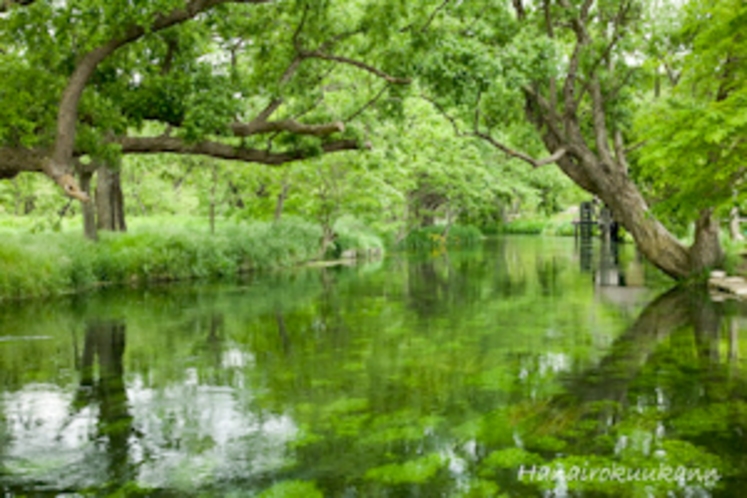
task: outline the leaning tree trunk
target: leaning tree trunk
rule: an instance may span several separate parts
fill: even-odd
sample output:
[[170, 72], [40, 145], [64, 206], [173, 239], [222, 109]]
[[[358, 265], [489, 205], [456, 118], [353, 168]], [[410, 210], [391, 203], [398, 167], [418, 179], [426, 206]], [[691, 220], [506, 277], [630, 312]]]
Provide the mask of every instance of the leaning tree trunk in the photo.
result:
[[581, 187], [596, 195], [610, 207], [614, 216], [633, 238], [638, 248], [646, 259], [669, 276], [680, 280], [696, 275], [705, 269], [719, 265], [723, 259], [718, 233], [718, 224], [710, 210], [703, 211], [695, 227], [695, 242], [689, 249], [676, 238], [656, 219], [638, 188], [628, 175], [625, 163], [610, 155], [605, 158], [600, 157], [580, 140], [570, 144], [563, 144], [554, 137], [545, 134], [545, 143], [551, 151], [567, 146], [568, 153], [557, 162], [562, 171]]
[[612, 210], [614, 218], [630, 233], [644, 257], [667, 274], [677, 279], [686, 278], [691, 272], [691, 263], [688, 249], [671, 234], [650, 212], [648, 205], [633, 182], [626, 178], [614, 178], [609, 182], [605, 182], [599, 190], [598, 195]]
[[696, 275], [708, 268], [717, 266], [724, 260], [719, 238], [719, 227], [711, 209], [702, 211], [695, 227], [695, 241], [689, 249], [673, 236], [655, 217], [650, 211], [649, 206], [636, 186], [625, 174], [607, 173], [604, 181], [598, 182], [597, 194], [611, 209], [614, 216], [631, 235], [644, 257], [668, 275], [679, 280]]
[[121, 188], [121, 181], [120, 172], [112, 169], [106, 166], [101, 166], [97, 171], [98, 176], [96, 194], [97, 226], [99, 230], [118, 231], [126, 231], [123, 194]]
[[[561, 76], [542, 77], [523, 86], [526, 118], [534, 125], [551, 156], [540, 160], [518, 151], [480, 130], [480, 114], [476, 113], [473, 135], [483, 139], [510, 156], [525, 161], [536, 167], [556, 163], [567, 176], [583, 189], [601, 198], [611, 209], [615, 218], [632, 236], [642, 254], [653, 264], [671, 277], [680, 280], [699, 274], [703, 269], [720, 264], [723, 256], [718, 237], [718, 226], [710, 210], [704, 211], [696, 224], [695, 242], [690, 249], [676, 239], [654, 216], [640, 191], [629, 176], [623, 129], [609, 110], [609, 101], [625, 87], [613, 75], [626, 81], [629, 69], [616, 51], [623, 51], [620, 41], [636, 17], [630, 15], [630, 3], [622, 2], [616, 17], [599, 16], [591, 0], [584, 0], [579, 7], [573, 2], [558, 2], [560, 8], [550, 8], [551, 2], [537, 2], [537, 8], [544, 11], [544, 27], [549, 38], [557, 38], [561, 31], [576, 41]], [[530, 22], [524, 2], [513, 2], [518, 20]]]

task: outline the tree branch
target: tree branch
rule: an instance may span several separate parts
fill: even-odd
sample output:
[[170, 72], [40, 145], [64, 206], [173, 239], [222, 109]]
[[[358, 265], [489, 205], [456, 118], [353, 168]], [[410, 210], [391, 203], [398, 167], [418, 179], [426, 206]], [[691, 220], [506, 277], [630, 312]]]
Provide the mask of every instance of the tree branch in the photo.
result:
[[313, 51], [309, 51], [301, 52], [300, 56], [304, 58], [316, 58], [336, 62], [353, 66], [368, 72], [393, 84], [407, 84], [411, 83], [411, 79], [392, 76], [377, 68], [363, 62], [345, 57], [328, 54], [319, 50], [315, 50]]
[[[117, 140], [125, 154], [140, 154], [173, 153], [187, 155], [202, 155], [221, 159], [255, 163], [276, 166], [310, 157], [309, 153], [302, 151], [274, 152], [258, 149], [239, 147], [213, 141], [205, 141], [194, 143], [189, 143], [180, 138], [159, 136], [161, 137], [124, 137]], [[356, 140], [340, 140], [327, 143], [322, 145], [323, 152], [327, 153], [370, 148], [368, 144], [360, 145]]]
[[438, 102], [431, 98], [421, 93], [421, 98], [422, 98], [432, 104], [439, 114], [450, 122], [454, 130], [455, 135], [459, 137], [468, 135], [461, 131], [455, 118], [446, 112], [446, 111]]
[[435, 8], [433, 12], [431, 13], [426, 21], [419, 31], [425, 32], [434, 20], [438, 13], [446, 7], [451, 0], [444, 0], [441, 4]]
[[86, 84], [99, 64], [118, 49], [139, 39], [149, 32], [156, 32], [192, 19], [200, 13], [223, 3], [249, 3], [254, 4], [267, 3], [273, 0], [190, 0], [185, 8], [176, 9], [166, 14], [158, 15], [149, 28], [133, 25], [127, 28], [121, 37], [115, 38], [85, 54], [78, 63], [63, 93], [58, 110], [56, 139], [51, 160], [46, 163], [45, 172], [62, 186], [60, 179], [69, 176], [70, 166], [74, 145], [79, 101]]
[[629, 170], [629, 165], [627, 159], [626, 150], [623, 135], [619, 129], [615, 130], [614, 137], [614, 141], [615, 153], [618, 162], [622, 168], [624, 173], [627, 174]]
[[380, 91], [376, 93], [373, 97], [351, 115], [347, 117], [344, 121], [348, 123], [360, 115], [367, 109], [375, 103], [381, 97], [388, 87], [386, 84], [380, 89]]
[[345, 130], [345, 125], [340, 121], [315, 125], [300, 123], [292, 119], [273, 121], [255, 120], [248, 123], [235, 123], [231, 124], [231, 128], [234, 134], [239, 137], [245, 137], [254, 135], [284, 131], [303, 135], [326, 136], [337, 132], [341, 132]]
[[562, 147], [555, 151], [551, 156], [538, 160], [522, 152], [516, 150], [496, 140], [490, 135], [478, 130], [473, 131], [470, 135], [480, 138], [509, 156], [523, 161], [531, 165], [535, 168], [554, 163], [564, 157], [567, 151]]
[[516, 150], [500, 142], [487, 133], [480, 131], [477, 127], [477, 122], [479, 119], [479, 114], [476, 110], [475, 119], [475, 129], [470, 132], [465, 132], [461, 131], [455, 118], [447, 113], [444, 108], [434, 100], [422, 94], [422, 97], [433, 105], [439, 113], [451, 123], [457, 136], [469, 136], [479, 138], [513, 158], [519, 159], [531, 165], [536, 168], [549, 164], [555, 163], [566, 155], [567, 151], [565, 147], [560, 147], [550, 156], [539, 160], [532, 157], [525, 153]]
[[609, 136], [606, 123], [606, 115], [604, 107], [604, 100], [600, 82], [598, 76], [594, 75], [590, 87], [590, 92], [592, 99], [592, 115], [596, 148], [604, 163], [610, 165], [614, 164], [609, 146]]
[[19, 172], [39, 172], [43, 171], [43, 161], [49, 151], [35, 149], [0, 147], [0, 179], [15, 177]]
[[[585, 25], [588, 19], [588, 13], [593, 0], [586, 0], [582, 6], [580, 14], [572, 20], [572, 28], [576, 37], [576, 43], [569, 64], [568, 73], [563, 88], [566, 128], [570, 128], [575, 124], [571, 118], [575, 115], [580, 99], [575, 98], [575, 85], [578, 73], [582, 51], [589, 44], [589, 37]], [[558, 0], [562, 7], [567, 10], [571, 10], [572, 8], [567, 0]], [[569, 136], [571, 130], [567, 129]]]

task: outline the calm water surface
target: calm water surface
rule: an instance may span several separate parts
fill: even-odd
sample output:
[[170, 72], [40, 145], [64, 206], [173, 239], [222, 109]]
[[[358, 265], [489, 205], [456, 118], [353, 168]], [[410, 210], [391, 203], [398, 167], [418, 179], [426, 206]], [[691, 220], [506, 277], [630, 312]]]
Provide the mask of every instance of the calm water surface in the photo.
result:
[[591, 252], [577, 251], [572, 240], [509, 238], [488, 241], [477, 250], [416, 256], [393, 255], [382, 263], [355, 268], [308, 269], [255, 277], [238, 283], [177, 285], [137, 290], [118, 289], [60, 300], [0, 305], [0, 496], [457, 497], [607, 496], [614, 497], [742, 496], [747, 484], [747, 381], [741, 337], [747, 328], [747, 308], [732, 302], [718, 303], [697, 292], [643, 286], [651, 272], [637, 263], [631, 247], [622, 248], [618, 259], [597, 247]]

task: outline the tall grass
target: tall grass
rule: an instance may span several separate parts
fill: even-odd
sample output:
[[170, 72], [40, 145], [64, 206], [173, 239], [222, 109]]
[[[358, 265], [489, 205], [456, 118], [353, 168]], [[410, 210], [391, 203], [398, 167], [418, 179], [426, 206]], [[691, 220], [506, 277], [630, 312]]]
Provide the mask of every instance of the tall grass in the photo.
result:
[[81, 235], [69, 233], [23, 234], [3, 234], [0, 246], [0, 299], [53, 295], [74, 292], [102, 284], [163, 281], [201, 277], [217, 277], [236, 274], [242, 271], [285, 267], [316, 259], [320, 254], [321, 227], [290, 216], [279, 223], [257, 222], [225, 226], [213, 236], [203, 231], [180, 227], [142, 228], [129, 233], [101, 233], [99, 243], [93, 243], [83, 239]]
[[574, 236], [574, 226], [572, 221], [564, 219], [538, 218], [528, 218], [526, 219], [519, 219], [504, 223], [497, 227], [496, 232], [500, 234], [529, 235]]

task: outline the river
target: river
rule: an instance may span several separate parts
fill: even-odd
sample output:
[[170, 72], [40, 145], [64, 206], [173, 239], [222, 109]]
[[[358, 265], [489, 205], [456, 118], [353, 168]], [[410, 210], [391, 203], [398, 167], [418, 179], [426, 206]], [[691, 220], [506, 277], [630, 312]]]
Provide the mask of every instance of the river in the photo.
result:
[[382, 262], [352, 267], [308, 268], [255, 275], [231, 282], [207, 282], [104, 290], [66, 298], [0, 304], [0, 496], [321, 497], [740, 496], [747, 482], [747, 377], [740, 337], [747, 327], [747, 306], [732, 302], [714, 302], [703, 292], [666, 289], [655, 272], [638, 261], [633, 248], [579, 250], [572, 239], [512, 237], [487, 240], [481, 248], [426, 254], [391, 254]]

